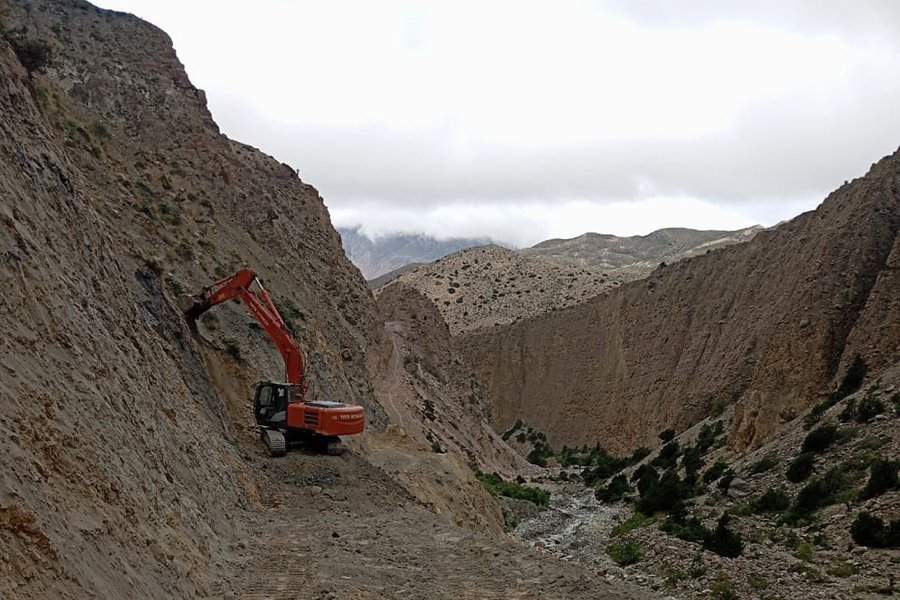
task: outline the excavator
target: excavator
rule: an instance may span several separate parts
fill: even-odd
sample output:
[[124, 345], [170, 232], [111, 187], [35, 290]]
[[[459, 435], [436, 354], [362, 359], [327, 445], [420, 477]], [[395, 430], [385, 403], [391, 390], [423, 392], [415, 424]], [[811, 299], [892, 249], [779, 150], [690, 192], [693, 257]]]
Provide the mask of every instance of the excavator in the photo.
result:
[[[192, 324], [204, 313], [213, 307], [235, 297], [240, 297], [272, 339], [285, 363], [285, 382], [261, 381], [255, 387], [254, 412], [261, 439], [270, 456], [283, 456], [290, 445], [301, 444], [320, 448], [330, 455], [341, 455], [345, 449], [339, 436], [358, 434], [365, 430], [364, 408], [342, 403], [307, 399], [307, 384], [304, 356], [297, 342], [256, 274], [251, 269], [242, 269], [233, 275], [220, 279], [196, 295], [184, 295], [178, 298], [178, 305]], [[252, 289], [254, 283], [258, 290]]]

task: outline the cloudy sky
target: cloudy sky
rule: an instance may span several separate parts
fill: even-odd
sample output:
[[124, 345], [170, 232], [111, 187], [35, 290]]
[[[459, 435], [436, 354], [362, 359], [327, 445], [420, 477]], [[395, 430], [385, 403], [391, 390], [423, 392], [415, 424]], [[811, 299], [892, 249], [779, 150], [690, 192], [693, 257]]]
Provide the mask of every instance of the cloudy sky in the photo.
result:
[[372, 235], [400, 229], [444, 236], [486, 236], [518, 246], [589, 231], [640, 235], [664, 226], [731, 229], [758, 223], [769, 225], [815, 207], [834, 187], [865, 173], [870, 164], [900, 146], [900, 2], [893, 0], [693, 0], [420, 1], [362, 0], [98, 0], [100, 6], [135, 13], [169, 32], [194, 84], [206, 90], [213, 115], [227, 135], [256, 146], [299, 169], [302, 179], [320, 189], [337, 226], [359, 224]]

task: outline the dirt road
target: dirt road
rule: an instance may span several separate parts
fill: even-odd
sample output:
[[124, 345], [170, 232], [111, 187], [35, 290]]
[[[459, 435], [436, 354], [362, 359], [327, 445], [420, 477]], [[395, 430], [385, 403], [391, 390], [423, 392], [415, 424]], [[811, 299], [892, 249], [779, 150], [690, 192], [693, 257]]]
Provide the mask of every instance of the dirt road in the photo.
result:
[[549, 553], [534, 549], [508, 535], [489, 535], [456, 526], [435, 515], [391, 479], [363, 459], [350, 454], [337, 458], [292, 452], [282, 459], [271, 460], [256, 449], [249, 451], [249, 459], [259, 475], [260, 507], [247, 510], [248, 530], [255, 532], [252, 538], [235, 545], [234, 554], [220, 561], [209, 585], [212, 598], [261, 599], [511, 599], [522, 598], [570, 600], [608, 598], [640, 600], [649, 597], [642, 591], [613, 586], [580, 565], [564, 562]]

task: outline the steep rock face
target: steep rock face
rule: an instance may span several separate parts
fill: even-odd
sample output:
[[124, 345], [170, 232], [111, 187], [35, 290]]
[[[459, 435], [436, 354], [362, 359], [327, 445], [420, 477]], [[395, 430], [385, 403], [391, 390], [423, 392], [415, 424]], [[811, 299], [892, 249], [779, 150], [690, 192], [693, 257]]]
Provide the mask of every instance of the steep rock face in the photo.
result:
[[423, 444], [461, 456], [487, 472], [499, 472], [507, 476], [529, 470], [529, 465], [501, 439], [487, 424], [488, 412], [481, 389], [475, 377], [452, 352], [450, 331], [434, 304], [415, 289], [402, 283], [394, 283], [384, 288], [377, 301], [379, 314], [385, 321], [385, 334], [377, 347], [373, 347], [367, 356], [370, 372], [377, 392], [391, 420], [407, 435]]
[[250, 389], [220, 390], [210, 374], [208, 361], [229, 360], [221, 348], [236, 347], [244, 360], [231, 361], [244, 380], [282, 377], [283, 366], [270, 342], [240, 305], [223, 305], [197, 341], [171, 302], [178, 289], [195, 290], [241, 265], [254, 267], [277, 299], [292, 299], [299, 309], [293, 317], [318, 393], [365, 406], [374, 431], [386, 423], [365, 372], [364, 349], [378, 327], [374, 301], [358, 271], [345, 259], [321, 198], [287, 166], [220, 135], [207, 110], [203, 93], [190, 84], [165, 34], [134, 17], [98, 10], [85, 2], [7, 1], [4, 24], [50, 43], [55, 57], [46, 74], [27, 74], [9, 44], [0, 40], [0, 276], [5, 291], [0, 298], [0, 448], [5, 459], [0, 475], [0, 596], [12, 598], [80, 597], [153, 598], [190, 597], [205, 590], [204, 572], [242, 530], [234, 514], [257, 496], [220, 398], [229, 394], [244, 399], [244, 421]]
[[780, 413], [809, 406], [833, 384], [856, 353], [862, 354], [875, 372], [896, 358], [900, 341], [898, 326], [897, 234], [900, 223], [900, 155], [895, 154], [875, 164], [867, 175], [835, 190], [817, 210], [804, 214], [774, 230], [757, 233], [753, 241], [657, 269], [648, 277], [569, 309], [455, 340], [459, 353], [469, 357], [488, 389], [494, 423], [501, 430], [520, 417], [545, 432], [555, 444], [603, 443], [620, 451], [655, 442], [656, 432], [672, 426], [680, 429], [703, 417], [716, 401], [739, 400], [732, 442], [741, 447], [778, 426]]

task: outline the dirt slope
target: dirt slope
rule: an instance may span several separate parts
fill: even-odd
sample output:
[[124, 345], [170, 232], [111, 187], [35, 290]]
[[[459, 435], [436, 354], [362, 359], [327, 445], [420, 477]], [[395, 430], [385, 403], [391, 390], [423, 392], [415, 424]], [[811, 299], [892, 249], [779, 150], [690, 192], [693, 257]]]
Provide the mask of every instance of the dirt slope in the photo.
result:
[[779, 426], [781, 412], [799, 411], [817, 401], [858, 352], [864, 356], [875, 373], [896, 358], [899, 347], [900, 293], [896, 272], [900, 259], [900, 182], [900, 153], [875, 163], [868, 174], [839, 188], [818, 208], [772, 230], [758, 233], [752, 241], [657, 269], [645, 280], [633, 282], [578, 306], [454, 341], [460, 355], [470, 357], [488, 391], [495, 426], [502, 431], [520, 417], [547, 434], [554, 445], [601, 442], [619, 451], [656, 443], [656, 433], [671, 426], [681, 430], [705, 416], [713, 403], [740, 400], [733, 442], [742, 447]]

